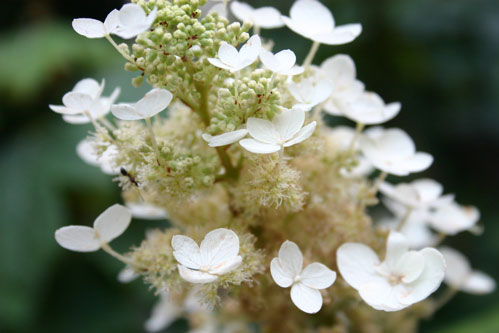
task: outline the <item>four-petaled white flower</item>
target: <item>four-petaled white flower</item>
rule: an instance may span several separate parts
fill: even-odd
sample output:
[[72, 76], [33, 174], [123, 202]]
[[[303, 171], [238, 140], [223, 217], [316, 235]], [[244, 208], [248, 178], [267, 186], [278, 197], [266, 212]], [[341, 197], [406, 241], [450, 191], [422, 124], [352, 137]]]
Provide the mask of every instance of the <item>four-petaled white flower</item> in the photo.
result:
[[108, 146], [106, 150], [102, 154], [100, 157], [96, 152], [94, 144], [91, 139], [86, 138], [78, 143], [76, 150], [78, 156], [85, 162], [90, 165], [100, 167], [102, 172], [109, 175], [118, 175], [120, 172], [120, 168], [114, 164], [114, 161], [119, 152], [117, 147], [113, 144]]
[[355, 99], [351, 99], [342, 106], [340, 113], [330, 112], [328, 107], [324, 110], [329, 113], [335, 115], [340, 115], [352, 120], [360, 124], [369, 125], [377, 125], [388, 121], [394, 118], [401, 111], [401, 104], [397, 102], [386, 104], [380, 96], [372, 92], [364, 92]]
[[150, 118], [162, 111], [169, 105], [173, 97], [173, 95], [168, 90], [164, 89], [155, 88], [146, 93], [144, 97], [136, 103], [132, 104], [119, 104], [111, 106], [111, 111], [114, 116], [122, 120], [138, 120]]
[[229, 71], [233, 73], [238, 71], [254, 63], [257, 59], [262, 48], [261, 43], [261, 38], [257, 35], [253, 35], [242, 47], [239, 51], [233, 46], [225, 42], [222, 43], [218, 51], [218, 58], [208, 58], [208, 60], [212, 65]]
[[471, 230], [476, 226], [480, 218], [480, 212], [476, 207], [470, 206], [462, 206], [454, 201], [452, 201], [437, 206], [434, 212], [429, 216], [429, 223], [431, 227], [438, 231], [447, 235], [454, 235], [460, 232]]
[[304, 79], [299, 82], [293, 82], [289, 83], [288, 88], [289, 91], [299, 104], [294, 104], [294, 108], [299, 108], [305, 111], [309, 111], [316, 106], [320, 104], [329, 98], [334, 88], [330, 81], [326, 80], [321, 80], [317, 82], [311, 78], [307, 78], [309, 79]]
[[136, 4], [126, 4], [119, 10], [115, 9], [109, 13], [104, 22], [95, 19], [83, 18], [74, 19], [72, 25], [75, 31], [79, 34], [89, 38], [102, 38], [112, 34], [114, 34], [124, 39], [130, 39], [148, 30], [155, 21], [157, 13], [157, 8], [153, 9], [147, 16], [142, 7]]
[[291, 287], [291, 298], [294, 304], [301, 310], [307, 313], [317, 313], [321, 308], [323, 302], [321, 293], [319, 290], [328, 288], [333, 284], [336, 279], [336, 273], [324, 265], [316, 262], [310, 264], [303, 269], [303, 256], [298, 246], [293, 242], [289, 241], [285, 241], [281, 246], [278, 257], [272, 259], [270, 268], [272, 277], [278, 286], [285, 288]]
[[324, 106], [325, 111], [333, 115], [342, 115], [342, 112], [348, 108], [346, 106], [361, 96], [364, 91], [365, 87], [363, 83], [356, 79], [356, 67], [354, 61], [349, 55], [339, 54], [325, 60], [317, 71], [317, 76], [321, 79], [329, 80], [333, 86], [333, 90], [327, 102]]
[[54, 112], [62, 114], [65, 121], [72, 124], [85, 124], [91, 122], [92, 119], [99, 119], [105, 116], [110, 110], [111, 106], [116, 100], [120, 92], [120, 88], [116, 88], [110, 97], [101, 97], [105, 84], [105, 79], [100, 84], [94, 79], [87, 78], [79, 81], [70, 92], [66, 93], [63, 97], [63, 105], [49, 105], [49, 108]]
[[314, 0], [298, 0], [293, 5], [290, 12], [290, 17], [282, 16], [283, 22], [293, 31], [307, 38], [319, 43], [331, 45], [336, 45], [345, 44], [351, 42], [360, 35], [363, 27], [359, 24], [351, 24], [335, 27], [335, 22], [333, 17], [328, 8], [318, 1]]
[[343, 278], [347, 283], [358, 291], [362, 299], [369, 305], [377, 310], [392, 311], [398, 311], [425, 299], [437, 289], [444, 278], [445, 270], [445, 262], [441, 253], [433, 248], [425, 248], [419, 251], [410, 251], [407, 240], [401, 233], [391, 232], [387, 241], [385, 260], [381, 263], [376, 253], [366, 245], [358, 243], [344, 243], [337, 251], [337, 262], [338, 268]]
[[439, 250], [444, 256], [446, 264], [445, 283], [454, 289], [473, 294], [487, 294], [493, 292], [496, 287], [495, 280], [483, 272], [472, 270], [470, 264], [465, 256], [456, 250], [448, 247], [441, 247]]
[[276, 9], [272, 7], [263, 7], [255, 9], [249, 4], [237, 1], [233, 1], [230, 6], [232, 12], [237, 19], [243, 22], [247, 21], [252, 22], [254, 26], [266, 29], [270, 29], [277, 28], [284, 26], [281, 16], [280, 12]]
[[210, 147], [218, 147], [232, 144], [240, 140], [245, 137], [248, 133], [248, 129], [241, 129], [233, 131], [214, 136], [212, 136], [206, 133], [202, 135], [203, 140], [207, 142]]
[[128, 228], [132, 217], [130, 210], [122, 205], [116, 204], [107, 209], [94, 221], [93, 228], [85, 226], [68, 226], [58, 229], [55, 233], [55, 238], [59, 245], [69, 250], [80, 252], [91, 252], [99, 250], [100, 248], [119, 236]]
[[221, 228], [212, 231], [207, 234], [199, 247], [194, 240], [189, 237], [181, 235], [177, 235], [172, 238], [173, 255], [179, 263], [178, 270], [181, 277], [185, 280], [191, 283], [208, 283], [216, 281], [219, 277], [237, 268], [242, 263], [242, 258], [238, 255], [239, 251], [239, 239], [236, 233], [229, 229]]
[[253, 138], [244, 139], [239, 142], [241, 146], [250, 152], [261, 154], [268, 154], [277, 152], [285, 148], [302, 142], [310, 137], [315, 129], [316, 125], [315, 121], [303, 127], [305, 119], [305, 112], [301, 109], [283, 109], [281, 113], [275, 115], [272, 121], [256, 118], [249, 118], [246, 125], [249, 133]]
[[387, 173], [399, 176], [405, 176], [411, 173], [426, 170], [433, 162], [433, 158], [430, 154], [416, 151], [414, 143], [407, 133], [402, 130], [397, 128], [389, 129], [385, 129], [378, 127], [368, 129], [360, 139], [360, 145], [362, 153], [366, 156], [375, 167], [380, 170]]
[[284, 50], [279, 52], [274, 55], [272, 52], [262, 49], [259, 56], [261, 61], [265, 67], [277, 74], [286, 75], [291, 76], [300, 74], [304, 72], [304, 68], [302, 67], [295, 66], [296, 62], [296, 56], [294, 52], [290, 50]]
[[144, 202], [127, 202], [126, 205], [130, 210], [133, 217], [138, 219], [151, 220], [163, 220], [168, 218], [168, 213], [164, 208], [160, 207]]

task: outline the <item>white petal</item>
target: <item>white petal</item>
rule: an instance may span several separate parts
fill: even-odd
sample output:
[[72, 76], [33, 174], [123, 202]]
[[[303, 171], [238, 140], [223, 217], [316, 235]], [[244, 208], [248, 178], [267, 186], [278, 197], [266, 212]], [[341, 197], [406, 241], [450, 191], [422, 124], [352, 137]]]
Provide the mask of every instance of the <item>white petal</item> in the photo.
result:
[[302, 271], [303, 265], [303, 257], [301, 252], [299, 248], [296, 243], [290, 241], [286, 241], [281, 245], [278, 256], [281, 267], [285, 270], [290, 272], [294, 276], [300, 275]]
[[315, 129], [317, 124], [315, 120], [313, 122], [309, 124], [304, 127], [296, 134], [294, 138], [288, 141], [284, 144], [284, 147], [288, 147], [302, 142], [310, 137], [313, 133]]
[[154, 116], [165, 109], [170, 103], [173, 97], [172, 93], [165, 89], [161, 89], [155, 88], [146, 93], [144, 97], [136, 103], [135, 108], [138, 114], [142, 115], [150, 118]]
[[96, 80], [90, 78], [86, 78], [81, 80], [73, 87], [72, 92], [82, 93], [91, 96], [94, 100], [100, 97], [104, 88], [105, 84], [105, 80], [101, 80], [103, 81], [99, 84]]
[[298, 0], [293, 5], [290, 11], [290, 16], [293, 23], [304, 35], [308, 36], [320, 34], [326, 32], [332, 31], [334, 27], [334, 20], [332, 15], [328, 8], [318, 1], [302, 0]]
[[98, 157], [98, 156], [95, 151], [92, 140], [88, 139], [83, 139], [85, 140], [80, 141], [77, 146], [76, 149], [77, 155], [85, 162], [90, 165], [95, 166], [99, 166]]
[[177, 318], [181, 316], [182, 310], [170, 297], [167, 293], [162, 293], [159, 300], [154, 306], [150, 318], [148, 318], [144, 325], [145, 330], [148, 332], [159, 332], [163, 330], [172, 324]]
[[290, 287], [293, 283], [294, 277], [293, 272], [289, 271], [286, 267], [281, 266], [280, 262], [278, 258], [273, 258], [271, 262], [270, 269], [272, 277], [276, 284], [284, 288]]
[[370, 282], [377, 275], [375, 268], [379, 263], [378, 257], [374, 251], [364, 244], [356, 243], [345, 243], [338, 248], [337, 253], [337, 266], [344, 280], [354, 288], [358, 290], [365, 284]]
[[305, 70], [304, 67], [295, 66], [288, 70], [282, 70], [281, 69], [280, 74], [285, 75], [292, 76], [302, 74], [304, 71]]
[[66, 114], [73, 114], [82, 113], [85, 111], [90, 111], [94, 103], [94, 101], [91, 96], [83, 93], [70, 92], [63, 95], [63, 104], [67, 107], [66, 111], [69, 112]]
[[69, 226], [58, 229], [55, 233], [55, 238], [59, 245], [69, 250], [80, 252], [91, 252], [96, 251], [100, 249], [100, 243], [96, 236], [94, 231], [92, 228], [83, 226]]
[[127, 283], [131, 282], [140, 276], [139, 274], [134, 271], [134, 270], [127, 266], [119, 272], [118, 277], [118, 281], [122, 283]]
[[253, 35], [242, 47], [239, 52], [240, 66], [243, 68], [252, 64], [258, 57], [262, 49], [260, 36], [256, 35]]
[[247, 121], [246, 126], [249, 133], [253, 138], [264, 143], [272, 144], [273, 145], [277, 145], [280, 140], [280, 136], [275, 127], [273, 123], [269, 121], [264, 119], [254, 118], [249, 118]]
[[301, 274], [301, 282], [305, 285], [311, 288], [316, 289], [324, 289], [329, 287], [333, 284], [336, 279], [336, 272], [332, 271], [326, 266], [320, 263], [312, 263], [306, 267]]
[[347, 82], [349, 83], [354, 81], [356, 76], [356, 69], [355, 64], [353, 60], [350, 56], [342, 54], [337, 55], [327, 59], [322, 63], [320, 69], [322, 74], [324, 78], [328, 79], [334, 82]]
[[426, 203], [430, 203], [438, 199], [442, 195], [443, 191], [443, 186], [434, 180], [424, 178], [426, 179], [420, 179], [416, 180], [411, 183], [413, 187], [417, 190], [422, 202]]
[[311, 314], [319, 312], [322, 306], [323, 301], [321, 293], [318, 290], [310, 288], [305, 285], [301, 283], [297, 283], [292, 286], [291, 291], [291, 298], [294, 304], [303, 312]]
[[445, 272], [445, 263], [444, 258], [440, 252], [432, 248], [426, 248], [418, 252], [423, 255], [425, 259], [425, 267], [419, 278], [410, 284], [406, 284], [407, 290], [403, 293], [398, 295], [398, 298], [401, 303], [409, 305], [416, 303], [426, 298], [435, 291], [437, 290], [444, 278]]
[[133, 26], [139, 24], [137, 23], [145, 22], [146, 18], [146, 15], [142, 7], [136, 4], [126, 4], [120, 9], [120, 13], [119, 17], [120, 21], [123, 25], [129, 26]]
[[398, 301], [397, 294], [398, 296], [397, 289], [398, 285], [394, 286], [390, 285], [388, 281], [384, 279], [379, 277], [375, 277], [372, 281], [370, 281], [360, 287], [359, 294], [364, 301], [373, 308], [377, 310], [388, 311], [398, 311], [406, 307], [407, 305], [402, 304]]
[[358, 37], [362, 31], [362, 26], [359, 24], [348, 24], [336, 27], [335, 27], [333, 31], [327, 34], [318, 34], [313, 37], [314, 40], [323, 44], [332, 45], [340, 45], [350, 43]]
[[230, 260], [237, 256], [239, 252], [239, 239], [236, 233], [230, 229], [220, 228], [212, 231], [207, 234], [201, 243], [200, 248], [200, 253], [203, 264], [215, 270], [219, 267], [223, 267]]
[[74, 19], [72, 22], [73, 29], [79, 34], [88, 38], [101, 38], [105, 36], [106, 30], [104, 24], [100, 21], [94, 19], [86, 18], [81, 18], [79, 19]]
[[496, 287], [496, 283], [494, 279], [488, 275], [484, 273], [476, 271], [473, 271], [464, 285], [462, 285], [461, 290], [469, 293], [478, 295], [492, 293]]
[[127, 202], [126, 205], [130, 210], [132, 215], [134, 218], [150, 220], [162, 220], [167, 218], [167, 213], [164, 208], [155, 206], [144, 202], [140, 203], [135, 203]]
[[244, 139], [240, 141], [239, 142], [239, 143], [243, 148], [252, 153], [261, 154], [269, 154], [277, 152], [282, 148], [278, 145], [264, 143], [253, 139]]
[[181, 235], [175, 235], [172, 239], [172, 247], [174, 251], [173, 254], [176, 260], [181, 264], [189, 268], [196, 269], [200, 269], [203, 263], [200, 255], [200, 251], [198, 246], [194, 240], [189, 237]]
[[[297, 134], [302, 127], [304, 123], [305, 119], [305, 111], [295, 108], [291, 109], [283, 109], [280, 114], [276, 114], [272, 120], [273, 126], [279, 134], [279, 138], [286, 141], [290, 139]], [[266, 142], [263, 140], [259, 137], [254, 137], [257, 139]]]
[[474, 207], [463, 207], [454, 202], [453, 202], [436, 207], [436, 211], [430, 216], [430, 225], [435, 229], [449, 235], [453, 235], [471, 228], [479, 221], [479, 211]]
[[230, 8], [232, 12], [237, 19], [242, 22], [247, 21], [251, 21], [252, 23], [252, 15], [254, 11], [254, 8], [248, 4], [243, 2], [237, 1], [232, 1], [230, 5]]
[[432, 156], [430, 154], [422, 152], [418, 152], [411, 157], [405, 160], [403, 164], [403, 167], [412, 172], [418, 172], [423, 171], [430, 167], [432, 164], [434, 160]]
[[69, 114], [74, 113], [66, 107], [61, 105], [49, 105], [49, 108], [53, 111], [57, 113], [64, 114]]
[[241, 265], [242, 261], [242, 257], [240, 256], [235, 256], [223, 261], [218, 264], [214, 266], [210, 267], [208, 273], [215, 275], [222, 275], [230, 272], [237, 268]]
[[222, 43], [222, 44], [219, 49], [218, 54], [219, 59], [226, 65], [230, 67], [236, 67], [239, 63], [239, 54], [236, 48], [233, 46], [227, 43]]
[[406, 283], [410, 283], [416, 280], [422, 273], [424, 269], [425, 265], [425, 259], [422, 254], [416, 251], [409, 251], [404, 254], [399, 260], [394, 268], [393, 273], [403, 277], [402, 282]]
[[231, 70], [234, 68], [225, 64], [220, 60], [216, 58], [208, 58], [208, 61], [214, 66], [223, 69], [227, 70]]
[[262, 49], [259, 55], [260, 59], [264, 66], [274, 72], [279, 72], [281, 69], [281, 63], [272, 52]]
[[117, 9], [113, 9], [107, 16], [104, 22], [104, 26], [106, 31], [106, 33], [110, 34], [115, 32], [118, 27], [120, 23], [119, 16], [119, 12]]
[[387, 239], [386, 248], [386, 254], [383, 263], [387, 265], [389, 270], [394, 270], [402, 256], [409, 251], [409, 245], [407, 240], [405, 236], [400, 233], [395, 231], [391, 231]]
[[101, 242], [109, 242], [121, 235], [128, 227], [131, 221], [132, 216], [129, 209], [119, 204], [116, 204], [106, 209], [106, 210], [98, 216], [94, 223], [94, 230], [96, 231], [97, 235]]
[[216, 147], [228, 145], [232, 144], [240, 140], [245, 137], [248, 133], [248, 130], [244, 129], [240, 129], [240, 130], [233, 131], [221, 134], [222, 135], [212, 136], [203, 136], [203, 139], [208, 142], [210, 147]]
[[284, 24], [281, 19], [281, 13], [276, 9], [272, 7], [262, 7], [255, 10], [252, 15], [255, 25], [265, 29], [269, 29], [278, 28], [284, 26]]
[[466, 257], [461, 253], [454, 249], [447, 247], [442, 247], [438, 249], [444, 257], [446, 265], [445, 282], [450, 286], [456, 289], [460, 289], [461, 287], [466, 281], [471, 274], [472, 270], [470, 265]]
[[296, 63], [296, 56], [294, 52], [288, 49], [287, 50], [283, 50], [274, 55], [276, 56], [275, 57], [280, 64], [282, 70], [288, 70], [292, 68]]
[[122, 104], [112, 105], [111, 110], [112, 114], [117, 118], [123, 120], [133, 121], [134, 120], [140, 120], [146, 118], [142, 115], [138, 114], [135, 105], [130, 104], [126, 104]]
[[78, 114], [76, 115], [63, 115], [62, 117], [64, 121], [70, 124], [78, 125], [87, 124], [91, 122], [91, 121], [86, 115], [82, 114]]
[[183, 279], [190, 283], [199, 284], [210, 283], [215, 281], [219, 278], [217, 276], [202, 272], [198, 271], [192, 270], [181, 265], [178, 265], [178, 270], [181, 277]]

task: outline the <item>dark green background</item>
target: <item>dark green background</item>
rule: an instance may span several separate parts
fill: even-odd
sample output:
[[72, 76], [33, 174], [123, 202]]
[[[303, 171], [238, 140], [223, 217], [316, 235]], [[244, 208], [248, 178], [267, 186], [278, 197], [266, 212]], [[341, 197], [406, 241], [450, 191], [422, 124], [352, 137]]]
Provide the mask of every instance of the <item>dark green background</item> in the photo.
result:
[[[117, 84], [124, 90], [119, 101], [135, 101], [145, 90], [131, 88], [129, 75], [122, 70], [123, 61], [104, 40], [88, 40], [73, 32], [70, 25], [72, 17], [92, 17], [103, 19], [110, 10], [121, 6], [119, 1], [2, 0], [0, 8], [0, 184], [0, 332], [140, 332], [155, 298], [140, 281], [121, 286], [115, 279], [121, 265], [103, 253], [84, 254], [72, 253], [57, 246], [52, 235], [58, 227], [69, 224], [90, 224], [103, 209], [120, 200], [118, 187], [108, 177], [80, 161], [75, 153], [75, 145], [90, 128], [66, 124], [46, 106], [50, 103], [59, 103], [62, 96], [82, 77], [107, 78], [107, 93]], [[349, 53], [357, 63], [359, 78], [388, 101], [402, 101], [404, 111], [387, 126], [403, 128], [414, 137], [420, 150], [432, 152], [436, 158], [435, 164], [423, 175], [442, 181], [448, 193], [455, 193], [460, 203], [473, 203], [481, 209], [486, 232], [480, 238], [465, 233], [447, 242], [465, 252], [472, 260], [473, 265], [499, 278], [499, 205], [497, 201], [499, 190], [499, 0], [331, 0], [326, 3], [333, 11], [338, 24], [361, 22], [365, 31], [354, 43], [339, 47], [321, 46], [316, 63], [336, 53]], [[422, 332], [499, 332], [499, 302], [497, 292], [487, 296], [472, 296], [460, 294], [433, 319], [422, 324]], [[263, 37], [278, 37], [276, 49], [292, 48], [302, 60], [312, 43], [284, 29], [263, 32]], [[112, 244], [120, 251], [141, 241], [144, 229], [159, 224], [137, 220], [124, 236]], [[292, 1], [254, 1], [252, 4], [277, 3], [285, 14]], [[181, 332], [185, 328], [182, 323], [176, 323]]]

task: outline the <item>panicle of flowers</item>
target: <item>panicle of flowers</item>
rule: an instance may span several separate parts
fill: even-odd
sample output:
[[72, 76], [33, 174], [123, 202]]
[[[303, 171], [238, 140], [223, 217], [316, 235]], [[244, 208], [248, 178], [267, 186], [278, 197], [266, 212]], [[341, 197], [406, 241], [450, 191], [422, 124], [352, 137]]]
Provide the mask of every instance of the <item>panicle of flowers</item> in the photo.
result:
[[[152, 88], [138, 101], [116, 103], [121, 89], [104, 94], [105, 80], [83, 79], [62, 98], [62, 105], [48, 106], [70, 124], [92, 124], [95, 130], [78, 144], [76, 151], [83, 161], [117, 178], [125, 205], [113, 205], [96, 219], [93, 226], [65, 226], [55, 232], [56, 241], [66, 249], [82, 252], [104, 250], [125, 265], [117, 279], [125, 284], [141, 276], [161, 296], [144, 328], [152, 333], [166, 328], [178, 317], [187, 317], [193, 329], [204, 332], [247, 328], [249, 323], [258, 323], [264, 331], [301, 331], [322, 328], [333, 331], [384, 331], [391, 327], [416, 327], [417, 321], [440, 308], [439, 301], [428, 300], [444, 280], [451, 290], [482, 294], [493, 291], [496, 283], [483, 273], [473, 270], [465, 257], [454, 250], [440, 246], [446, 237], [465, 231], [480, 233], [478, 208], [458, 204], [452, 195], [444, 195], [443, 186], [427, 177], [407, 183], [392, 184], [386, 180], [387, 175], [401, 177], [427, 170], [435, 160], [430, 154], [417, 151], [413, 139], [402, 129], [380, 127], [400, 114], [400, 102], [386, 103], [380, 95], [367, 89], [358, 78], [354, 60], [346, 54], [335, 54], [319, 66], [312, 64], [319, 45], [338, 45], [352, 42], [363, 32], [360, 24], [337, 25], [330, 10], [317, 0], [295, 0], [288, 17], [271, 7], [256, 8], [238, 1], [220, 1], [206, 12], [207, 0], [136, 0], [110, 12], [103, 22], [85, 17], [73, 20], [74, 31], [87, 38], [106, 38], [124, 60], [126, 70], [137, 73], [132, 82], [135, 87], [147, 82]], [[142, 243], [121, 255], [108, 244], [124, 232], [132, 219], [169, 220], [170, 228], [148, 230]], [[262, 29], [285, 27], [314, 42], [307, 57], [299, 65], [292, 49], [274, 50]], [[392, 215], [372, 221], [368, 208], [381, 201]], [[327, 127], [324, 118], [344, 117], [354, 125]], [[135, 41], [117, 45], [112, 36]], [[231, 23], [227, 15], [229, 9], [240, 22]]]

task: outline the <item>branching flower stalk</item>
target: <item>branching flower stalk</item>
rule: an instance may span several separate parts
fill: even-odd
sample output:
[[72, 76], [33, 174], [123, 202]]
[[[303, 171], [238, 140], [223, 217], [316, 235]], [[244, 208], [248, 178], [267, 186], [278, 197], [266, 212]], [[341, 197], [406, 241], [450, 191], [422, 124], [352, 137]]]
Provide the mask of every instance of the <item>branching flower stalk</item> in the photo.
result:
[[[148, 331], [160, 331], [178, 317], [186, 316], [196, 332], [249, 331], [254, 324], [263, 332], [415, 331], [420, 320], [426, 318], [441, 306], [430, 298], [444, 280], [455, 290], [477, 293], [492, 292], [496, 283], [483, 273], [472, 271], [465, 259], [442, 248], [442, 252], [432, 247], [440, 235], [449, 236], [475, 228], [480, 216], [476, 208], [459, 205], [436, 181], [425, 179], [393, 185], [385, 180], [424, 171], [433, 163], [432, 155], [416, 151], [415, 144], [403, 129], [377, 127], [395, 117], [401, 109], [400, 103], [386, 103], [356, 78], [355, 62], [347, 55], [334, 55], [318, 66], [312, 63], [319, 44], [336, 45], [352, 42], [363, 31], [360, 24], [336, 26], [330, 10], [316, 0], [297, 0], [287, 17], [270, 7], [255, 8], [236, 0], [206, 11], [207, 0], [135, 0], [110, 13], [104, 22], [93, 19], [74, 19], [72, 28], [86, 38], [106, 38], [127, 62], [124, 69], [139, 73], [131, 82], [136, 86], [147, 83], [152, 89], [136, 103], [117, 103], [119, 88], [109, 97], [103, 96], [104, 83], [85, 78], [63, 97], [63, 105], [49, 106], [71, 124], [93, 123], [96, 131], [79, 144], [76, 151], [84, 161], [117, 178], [125, 205], [113, 205], [96, 219], [93, 227], [69, 226], [56, 230], [56, 241], [66, 249], [85, 253], [102, 249], [126, 265], [119, 279], [124, 283], [140, 276], [161, 297], [145, 327]], [[314, 43], [311, 51], [301, 68], [292, 50], [271, 50], [272, 42], [258, 35], [258, 31], [285, 26]], [[147, 231], [145, 239], [123, 254], [115, 252], [108, 244], [126, 230], [132, 218], [161, 220], [167, 218], [172, 227]], [[345, 117], [356, 123], [355, 127], [327, 127], [321, 117]], [[386, 208], [385, 216], [374, 221], [367, 210], [381, 201]], [[134, 40], [132, 45], [114, 43], [111, 35]], [[242, 23], [228, 21], [226, 6]], [[370, 177], [375, 169], [380, 170], [377, 178]], [[460, 265], [466, 269], [448, 270]]]

